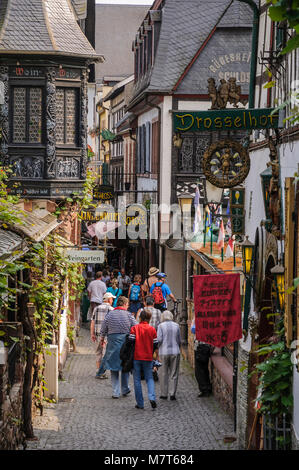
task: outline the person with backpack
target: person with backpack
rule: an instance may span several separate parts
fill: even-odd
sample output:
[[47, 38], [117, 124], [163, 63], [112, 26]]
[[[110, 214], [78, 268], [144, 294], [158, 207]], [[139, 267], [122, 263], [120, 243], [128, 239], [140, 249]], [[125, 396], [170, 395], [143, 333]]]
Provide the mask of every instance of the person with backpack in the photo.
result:
[[145, 299], [149, 294], [150, 296], [150, 289], [153, 283], [157, 282], [158, 280], [159, 279], [155, 276], [159, 273], [159, 269], [155, 267], [151, 267], [148, 272], [148, 276], [146, 280], [144, 282], [141, 288], [142, 290], [142, 297], [143, 303], [145, 303]]
[[140, 274], [136, 274], [134, 277], [134, 283], [130, 286], [128, 294], [129, 300], [130, 301], [129, 310], [135, 316], [135, 318], [138, 311], [141, 307], [141, 303], [140, 299], [141, 293], [141, 279], [142, 279]]
[[154, 302], [154, 308], [155, 308], [159, 309], [162, 313], [167, 307], [166, 303], [167, 299], [167, 295], [168, 296], [175, 302], [177, 301], [176, 300], [170, 289], [168, 285], [163, 282], [162, 278], [158, 273], [157, 275], [158, 281], [153, 284], [150, 289], [150, 292], [153, 298]]

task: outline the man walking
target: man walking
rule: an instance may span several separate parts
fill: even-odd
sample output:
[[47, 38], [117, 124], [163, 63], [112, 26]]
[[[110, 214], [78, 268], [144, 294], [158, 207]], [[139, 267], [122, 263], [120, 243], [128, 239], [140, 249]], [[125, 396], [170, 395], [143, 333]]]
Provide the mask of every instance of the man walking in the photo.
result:
[[122, 294], [124, 297], [128, 297], [128, 292], [130, 287], [131, 281], [130, 277], [128, 275], [127, 276], [124, 267], [123, 269], [122, 267], [120, 276], [118, 276], [118, 287], [122, 290]]
[[149, 270], [148, 275], [148, 277], [144, 282], [141, 288], [143, 302], [145, 302], [145, 298], [150, 294], [150, 289], [152, 285], [153, 284], [158, 281], [158, 278], [155, 276], [159, 273], [159, 269], [155, 267], [151, 267]]
[[161, 392], [160, 399], [167, 399], [169, 390], [170, 396], [170, 400], [176, 400], [176, 393], [178, 382], [180, 358], [180, 351], [181, 341], [179, 325], [173, 321], [173, 314], [167, 310], [162, 313], [161, 318], [162, 322], [158, 328], [157, 336], [159, 347], [159, 358], [162, 363], [160, 370], [160, 390]]
[[[106, 338], [103, 344], [100, 340], [100, 333], [103, 321], [106, 315], [109, 311], [113, 310], [112, 304], [115, 297], [110, 293], [106, 292], [103, 297], [103, 303], [95, 308], [92, 314], [91, 321], [90, 329], [91, 339], [96, 345], [96, 362], [97, 370], [99, 370], [102, 359], [106, 349]], [[98, 375], [97, 371], [96, 378], [102, 379], [106, 379], [108, 378], [106, 374]]]
[[[120, 355], [120, 350], [126, 338], [126, 335], [130, 333], [131, 327], [138, 323], [137, 322], [132, 314], [128, 310], [129, 301], [126, 297], [120, 296], [117, 301], [117, 305], [115, 309], [107, 313], [101, 327], [100, 336], [101, 336], [100, 340], [103, 345], [106, 335], [107, 337], [107, 345], [106, 352], [99, 370], [97, 374], [102, 375], [107, 370], [111, 370], [112, 398], [120, 398], [120, 391], [124, 397], [130, 393], [130, 389], [128, 384], [129, 380], [129, 373], [125, 373], [122, 371]], [[120, 382], [120, 375], [121, 377], [121, 385]]]
[[[158, 327], [161, 322], [161, 312], [160, 310], [155, 308], [154, 305], [154, 301], [152, 296], [147, 296], [145, 300], [145, 305], [144, 310], [149, 311], [151, 314], [151, 318], [149, 324], [154, 327], [157, 332]], [[141, 313], [143, 309], [140, 309], [137, 314], [136, 319], [138, 322]]]
[[91, 315], [93, 314], [94, 307], [95, 308], [102, 303], [103, 299], [103, 295], [106, 293], [107, 289], [106, 284], [101, 280], [102, 276], [102, 272], [100, 271], [96, 273], [96, 278], [95, 280], [90, 282], [87, 289], [90, 301], [90, 305]]
[[[195, 373], [195, 377], [198, 384], [199, 389], [199, 393], [198, 397], [209, 397], [212, 393], [212, 385], [210, 380], [209, 367], [209, 362], [212, 352], [213, 354], [214, 347], [209, 344], [196, 340], [196, 336], [194, 339], [194, 351]], [[194, 318], [191, 327], [191, 333], [195, 335], [196, 331], [195, 326], [195, 320]]]
[[153, 283], [150, 289], [150, 292], [154, 300], [154, 307], [158, 309], [162, 312], [167, 309], [167, 296], [168, 296], [175, 302], [177, 301], [176, 300], [169, 287], [162, 279], [164, 277], [159, 274], [157, 274], [158, 282]]
[[155, 389], [153, 375], [153, 354], [158, 345], [156, 330], [148, 324], [151, 318], [151, 314], [149, 311], [143, 310], [140, 315], [140, 322], [138, 325], [131, 327], [130, 340], [135, 342], [133, 375], [134, 379], [134, 385], [136, 404], [136, 408], [143, 409], [144, 407], [144, 402], [141, 383], [141, 372], [143, 371], [144, 376], [147, 386], [148, 394], [148, 398], [153, 409], [157, 406], [156, 402]]

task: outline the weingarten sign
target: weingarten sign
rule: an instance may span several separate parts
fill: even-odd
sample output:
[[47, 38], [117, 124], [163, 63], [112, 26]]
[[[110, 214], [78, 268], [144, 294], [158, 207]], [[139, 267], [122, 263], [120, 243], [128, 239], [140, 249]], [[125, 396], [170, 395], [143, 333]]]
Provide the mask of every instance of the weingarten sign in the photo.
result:
[[190, 111], [173, 112], [173, 128], [175, 133], [186, 132], [191, 132], [229, 130], [245, 130], [280, 128], [279, 112], [272, 113], [275, 108], [266, 108], [264, 109], [228, 109], [220, 110], [198, 111], [194, 112]]

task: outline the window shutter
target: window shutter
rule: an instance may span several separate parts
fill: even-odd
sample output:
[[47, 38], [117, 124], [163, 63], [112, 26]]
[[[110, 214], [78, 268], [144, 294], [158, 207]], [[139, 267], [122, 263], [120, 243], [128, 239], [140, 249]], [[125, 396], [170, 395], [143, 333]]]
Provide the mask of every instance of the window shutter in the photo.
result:
[[145, 170], [146, 172], [150, 172], [151, 170], [151, 124], [152, 123], [148, 122], [146, 124], [146, 151], [145, 166]]
[[293, 337], [293, 324], [292, 313], [294, 298], [294, 294], [287, 294], [286, 292], [288, 288], [292, 287], [294, 276], [294, 229], [295, 229], [293, 217], [295, 202], [294, 178], [286, 178], [285, 181], [285, 322], [284, 320], [285, 328], [285, 332], [287, 345], [289, 346]]

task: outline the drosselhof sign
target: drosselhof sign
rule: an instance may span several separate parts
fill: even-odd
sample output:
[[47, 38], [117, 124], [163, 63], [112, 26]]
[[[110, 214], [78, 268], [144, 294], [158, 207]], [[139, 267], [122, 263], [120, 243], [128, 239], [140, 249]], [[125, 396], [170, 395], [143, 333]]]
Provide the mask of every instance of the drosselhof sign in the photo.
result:
[[263, 109], [235, 109], [215, 110], [190, 112], [186, 111], [180, 112], [173, 112], [173, 125], [175, 133], [182, 132], [190, 132], [226, 130], [234, 129], [235, 130], [242, 130], [278, 128], [279, 126], [279, 112], [272, 113], [275, 108], [265, 108]]

